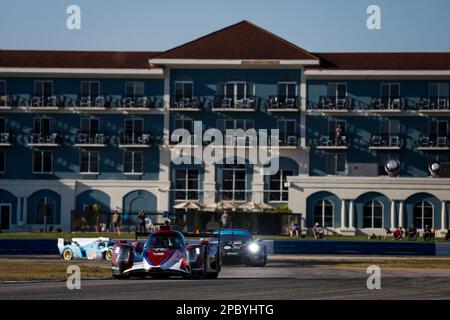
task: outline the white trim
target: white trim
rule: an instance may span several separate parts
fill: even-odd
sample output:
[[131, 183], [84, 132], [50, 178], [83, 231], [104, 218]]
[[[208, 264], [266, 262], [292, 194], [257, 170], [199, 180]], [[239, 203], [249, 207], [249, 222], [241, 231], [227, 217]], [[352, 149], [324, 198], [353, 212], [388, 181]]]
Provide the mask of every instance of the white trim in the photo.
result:
[[155, 58], [157, 59], [149, 59], [149, 64], [162, 65], [205, 65], [209, 66], [220, 65], [235, 65], [256, 66], [260, 67], [262, 66], [285, 65], [291, 65], [295, 66], [306, 65], [319, 65], [321, 61], [317, 60], [310, 60], [306, 59], [302, 60], [290, 60], [268, 59], [161, 59]]
[[5, 74], [39, 74], [62, 75], [106, 75], [129, 76], [164, 76], [164, 71], [162, 68], [142, 69], [123, 69], [113, 68], [109, 69], [103, 68], [36, 68], [4, 67], [0, 67], [0, 73]]
[[319, 78], [324, 76], [328, 76], [345, 77], [343, 76], [368, 78], [375, 77], [391, 76], [404, 77], [402, 76], [410, 77], [414, 76], [421, 77], [433, 77], [435, 76], [450, 77], [450, 70], [335, 70], [313, 69], [306, 69], [305, 72], [305, 76], [308, 76], [312, 78]]

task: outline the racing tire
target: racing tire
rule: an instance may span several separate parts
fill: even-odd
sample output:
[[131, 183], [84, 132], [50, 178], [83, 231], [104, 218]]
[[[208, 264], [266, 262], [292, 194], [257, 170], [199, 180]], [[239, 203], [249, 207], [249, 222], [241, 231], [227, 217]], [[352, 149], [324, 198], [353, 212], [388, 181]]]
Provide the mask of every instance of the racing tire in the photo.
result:
[[63, 250], [62, 254], [62, 258], [67, 261], [69, 261], [73, 259], [73, 253], [71, 249], [67, 248]]
[[210, 272], [212, 273], [208, 273], [206, 277], [208, 279], [217, 279], [219, 275], [219, 273], [217, 272]]
[[111, 261], [112, 259], [112, 255], [113, 253], [111, 249], [110, 249], [106, 251], [105, 251], [104, 255], [104, 259], [107, 261]]

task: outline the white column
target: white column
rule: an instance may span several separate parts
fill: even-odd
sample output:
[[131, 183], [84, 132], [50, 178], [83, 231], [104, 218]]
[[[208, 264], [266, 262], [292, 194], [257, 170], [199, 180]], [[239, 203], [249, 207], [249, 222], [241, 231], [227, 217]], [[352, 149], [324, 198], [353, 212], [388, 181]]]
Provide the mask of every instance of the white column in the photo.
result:
[[391, 210], [390, 221], [391, 229], [395, 229], [395, 200], [391, 200]]
[[304, 74], [304, 70], [302, 67], [301, 73], [300, 94], [300, 146], [302, 147], [306, 147], [306, 120], [307, 102], [306, 97], [307, 93], [306, 80]]
[[353, 230], [354, 228], [354, 201], [352, 200], [350, 200], [349, 207], [349, 229]]
[[165, 67], [164, 72], [164, 90], [163, 103], [164, 113], [163, 117], [164, 121], [163, 136], [163, 142], [160, 151], [159, 159], [160, 161], [159, 180], [166, 182], [170, 181], [170, 173], [171, 153], [169, 148], [170, 136], [169, 128], [170, 118], [169, 120], [170, 114], [169, 110], [170, 102], [170, 69]]
[[442, 201], [441, 206], [441, 230], [444, 231], [446, 230], [447, 223], [446, 211], [446, 202], [444, 201]]
[[207, 164], [206, 166], [205, 164], [204, 179], [204, 183], [203, 188], [201, 185], [200, 188], [204, 190], [203, 197], [203, 203], [209, 205], [215, 204], [216, 191], [215, 172], [216, 169], [214, 164]]
[[254, 164], [253, 167], [253, 172], [252, 193], [251, 200], [255, 203], [260, 203], [264, 201], [264, 177], [266, 177], [262, 174], [263, 166], [258, 164]]
[[342, 200], [341, 205], [341, 229], [346, 229], [346, 200]]
[[399, 201], [399, 209], [398, 218], [399, 223], [398, 223], [401, 228], [405, 228], [404, 223], [404, 203], [403, 201]]

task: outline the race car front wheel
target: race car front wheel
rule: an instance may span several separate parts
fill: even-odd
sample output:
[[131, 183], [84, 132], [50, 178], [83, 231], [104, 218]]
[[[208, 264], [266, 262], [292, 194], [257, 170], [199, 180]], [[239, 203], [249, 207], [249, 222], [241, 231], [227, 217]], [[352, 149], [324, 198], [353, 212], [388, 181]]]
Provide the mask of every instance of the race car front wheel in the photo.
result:
[[67, 248], [65, 249], [64, 250], [62, 254], [63, 259], [67, 261], [72, 260], [73, 256], [73, 253], [71, 249]]
[[105, 250], [104, 256], [105, 260], [110, 261], [112, 260], [112, 250], [107, 250], [106, 252]]

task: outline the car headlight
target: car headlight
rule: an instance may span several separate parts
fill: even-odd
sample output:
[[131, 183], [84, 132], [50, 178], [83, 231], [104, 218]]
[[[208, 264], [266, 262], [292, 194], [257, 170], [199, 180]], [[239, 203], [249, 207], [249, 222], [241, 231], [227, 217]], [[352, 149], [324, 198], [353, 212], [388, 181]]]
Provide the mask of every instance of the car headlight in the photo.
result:
[[257, 253], [260, 249], [259, 245], [255, 244], [257, 243], [253, 243], [249, 245], [249, 248], [250, 252], [255, 253]]
[[200, 255], [200, 248], [196, 247], [198, 248], [195, 248], [196, 255]]

